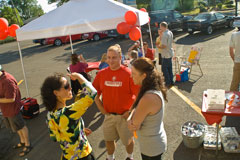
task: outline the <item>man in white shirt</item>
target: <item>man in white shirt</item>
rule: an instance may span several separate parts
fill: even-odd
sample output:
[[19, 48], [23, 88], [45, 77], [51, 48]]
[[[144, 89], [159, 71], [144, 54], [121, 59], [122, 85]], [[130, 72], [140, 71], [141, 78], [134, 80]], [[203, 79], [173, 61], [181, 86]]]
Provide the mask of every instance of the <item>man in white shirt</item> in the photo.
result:
[[172, 46], [173, 40], [173, 34], [168, 28], [168, 26], [166, 22], [162, 22], [160, 25], [160, 29], [161, 29], [163, 33], [161, 41], [161, 46], [160, 46], [162, 57], [162, 71], [165, 78], [165, 82], [167, 87], [169, 88], [173, 85], [174, 85], [173, 79], [172, 64], [172, 58], [174, 54], [174, 51]]

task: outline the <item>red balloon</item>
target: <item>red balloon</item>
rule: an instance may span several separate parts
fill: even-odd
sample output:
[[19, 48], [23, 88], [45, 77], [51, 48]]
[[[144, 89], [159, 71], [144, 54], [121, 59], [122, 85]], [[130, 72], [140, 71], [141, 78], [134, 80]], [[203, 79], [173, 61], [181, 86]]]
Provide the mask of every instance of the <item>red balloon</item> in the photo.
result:
[[8, 30], [6, 30], [0, 29], [0, 40], [3, 40], [7, 38], [8, 36]]
[[139, 9], [144, 12], [146, 12], [148, 11], [144, 8]]
[[135, 12], [131, 11], [127, 11], [125, 14], [125, 20], [127, 24], [134, 25], [137, 21], [137, 14]]
[[8, 26], [8, 23], [7, 19], [3, 18], [0, 18], [0, 29], [3, 30], [7, 30]]
[[141, 32], [139, 28], [138, 27], [134, 27], [130, 30], [129, 35], [130, 39], [134, 41], [140, 40], [139, 39], [141, 36]]
[[15, 24], [13, 24], [8, 28], [9, 34], [9, 36], [14, 37], [16, 37], [16, 30], [20, 28], [19, 25]]
[[131, 25], [130, 25], [125, 22], [122, 22], [117, 25], [117, 30], [119, 34], [126, 34], [130, 31], [131, 27]]

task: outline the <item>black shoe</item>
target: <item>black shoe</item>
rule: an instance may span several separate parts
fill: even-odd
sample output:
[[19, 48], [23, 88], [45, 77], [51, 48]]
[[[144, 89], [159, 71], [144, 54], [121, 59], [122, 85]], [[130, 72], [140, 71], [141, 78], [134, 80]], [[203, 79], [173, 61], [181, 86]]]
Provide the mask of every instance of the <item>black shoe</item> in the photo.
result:
[[31, 143], [29, 146], [25, 146], [25, 147], [21, 153], [20, 152], [19, 156], [22, 157], [26, 155], [31, 151], [33, 147], [32, 148]]
[[21, 142], [13, 146], [14, 149], [21, 148], [25, 146], [25, 143], [21, 143]]

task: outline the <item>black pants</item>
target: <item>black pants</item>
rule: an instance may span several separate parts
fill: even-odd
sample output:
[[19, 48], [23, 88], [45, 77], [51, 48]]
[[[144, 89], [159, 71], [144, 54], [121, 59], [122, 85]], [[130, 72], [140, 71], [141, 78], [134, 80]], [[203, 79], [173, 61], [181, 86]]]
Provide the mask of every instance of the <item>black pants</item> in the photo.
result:
[[160, 52], [159, 55], [159, 65], [162, 65], [162, 57]]
[[80, 160], [95, 160], [95, 158], [93, 153], [92, 151], [89, 155], [83, 158], [78, 159]]
[[141, 154], [142, 158], [142, 160], [161, 160], [161, 158], [162, 154], [156, 156], [150, 157], [143, 154]]
[[[72, 91], [76, 96], [77, 94], [79, 89], [82, 90], [81, 84], [78, 82], [78, 80], [73, 81], [72, 79], [71, 82]], [[89, 81], [90, 81], [87, 74], [88, 73], [82, 72], [79, 73], [81, 74]]]

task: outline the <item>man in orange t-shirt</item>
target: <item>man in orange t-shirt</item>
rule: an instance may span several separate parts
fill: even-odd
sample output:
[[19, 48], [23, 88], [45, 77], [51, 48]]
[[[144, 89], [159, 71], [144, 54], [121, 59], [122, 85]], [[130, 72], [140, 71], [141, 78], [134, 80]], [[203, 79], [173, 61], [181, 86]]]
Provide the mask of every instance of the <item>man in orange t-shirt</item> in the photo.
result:
[[[121, 64], [121, 48], [118, 46], [112, 46], [108, 48], [107, 55], [107, 62], [109, 66], [98, 73], [93, 83], [93, 85], [96, 89], [98, 91], [98, 95], [96, 96], [95, 101], [100, 111], [105, 115], [105, 119], [103, 123], [103, 128], [104, 138], [108, 154], [107, 160], [114, 160], [115, 140], [120, 138], [122, 142], [126, 147], [127, 155], [127, 160], [133, 160], [133, 148], [134, 144], [133, 137], [132, 133], [128, 130], [126, 118], [127, 119], [129, 115], [129, 111], [137, 95], [139, 90], [139, 86], [134, 85], [133, 81], [131, 77], [131, 73], [129, 69]], [[100, 97], [102, 94], [102, 100]]]

